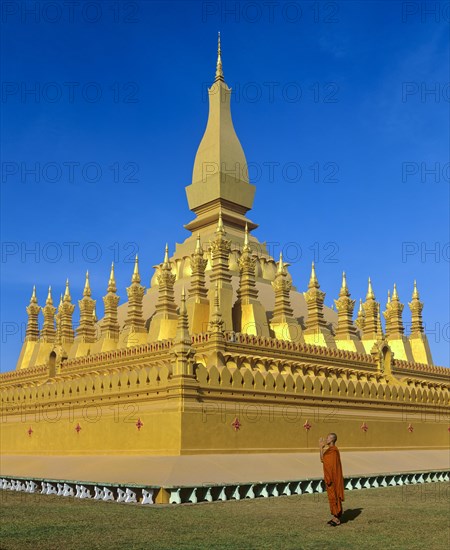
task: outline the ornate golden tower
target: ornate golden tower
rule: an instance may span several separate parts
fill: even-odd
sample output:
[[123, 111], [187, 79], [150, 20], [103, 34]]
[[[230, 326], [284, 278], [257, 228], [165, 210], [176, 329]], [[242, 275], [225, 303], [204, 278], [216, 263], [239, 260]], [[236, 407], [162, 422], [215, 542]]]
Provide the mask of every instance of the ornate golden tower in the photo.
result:
[[174, 300], [174, 285], [176, 277], [172, 272], [172, 266], [169, 260], [168, 245], [166, 244], [163, 263], [154, 267], [159, 268], [159, 275], [157, 276], [158, 284], [158, 301], [156, 305], [155, 314], [151, 321], [148, 338], [148, 341], [162, 340], [172, 338], [176, 335], [178, 316], [177, 311], [177, 307]]
[[198, 234], [194, 253], [190, 256], [191, 260], [190, 264], [192, 272], [191, 279], [191, 287], [189, 291], [189, 297], [187, 301], [187, 308], [189, 320], [189, 329], [192, 334], [202, 333], [207, 331], [209, 316], [209, 301], [207, 297], [208, 293], [205, 281], [205, 271], [208, 261], [205, 257], [204, 251], [201, 244], [200, 234]]
[[422, 316], [423, 304], [420, 300], [416, 282], [414, 280], [414, 288], [411, 301], [409, 304], [412, 316], [411, 331], [409, 339], [412, 351], [412, 354], [415, 362], [433, 365], [431, 354], [427, 337], [424, 331]]
[[256, 287], [255, 277], [256, 260], [253, 256], [249, 243], [248, 227], [246, 223], [245, 229], [244, 246], [239, 261], [240, 278], [239, 287], [237, 294], [237, 300], [233, 307], [234, 330], [248, 334], [263, 336], [270, 336], [269, 327], [266, 313], [261, 303], [258, 299], [258, 291]]
[[306, 323], [306, 329], [304, 333], [305, 342], [315, 345], [322, 346], [335, 347], [335, 344], [323, 315], [323, 308], [325, 293], [320, 290], [320, 286], [316, 275], [314, 262], [312, 262], [311, 274], [308, 289], [304, 294], [308, 310], [308, 315]]
[[117, 289], [114, 270], [114, 263], [112, 263], [107, 289], [107, 293], [103, 298], [105, 314], [100, 324], [100, 338], [96, 343], [94, 349], [95, 353], [106, 351], [116, 350], [119, 340], [120, 327], [118, 321], [118, 314], [117, 310], [120, 298], [117, 294]]
[[382, 334], [380, 334], [379, 311], [379, 305], [375, 298], [370, 277], [369, 276], [368, 285], [368, 289], [365, 302], [363, 305], [364, 315], [363, 334], [362, 339], [365, 350], [368, 355], [371, 351], [373, 346], [378, 340], [382, 339]]
[[145, 287], [141, 284], [141, 278], [139, 273], [138, 254], [135, 258], [134, 268], [131, 280], [131, 285], [127, 288], [128, 304], [127, 315], [124, 324], [124, 329], [120, 339], [120, 347], [131, 347], [136, 345], [145, 344], [147, 340], [147, 331], [145, 327], [145, 320], [143, 316], [143, 300], [145, 292]]
[[[216, 286], [219, 297], [219, 301], [221, 305], [221, 313], [225, 331], [233, 330], [232, 312], [233, 296], [233, 288], [231, 282], [231, 275], [229, 267], [229, 262], [231, 247], [231, 241], [226, 238], [227, 235], [223, 223], [221, 210], [219, 208], [219, 216], [214, 239], [210, 243], [212, 266], [210, 278], [209, 302], [213, 303]], [[212, 318], [213, 311], [210, 311], [210, 322]]]
[[275, 302], [273, 315], [270, 322], [270, 326], [276, 338], [283, 340], [302, 342], [304, 341], [301, 328], [297, 320], [294, 316], [290, 298], [292, 283], [288, 278], [287, 266], [290, 264], [284, 263], [281, 251], [276, 275], [272, 285], [275, 295]]
[[342, 349], [359, 352], [364, 352], [364, 348], [361, 343], [352, 320], [355, 301], [350, 298], [350, 293], [347, 286], [346, 275], [343, 271], [342, 282], [338, 300], [334, 301], [338, 314], [338, 325], [335, 334], [336, 345], [338, 349]]

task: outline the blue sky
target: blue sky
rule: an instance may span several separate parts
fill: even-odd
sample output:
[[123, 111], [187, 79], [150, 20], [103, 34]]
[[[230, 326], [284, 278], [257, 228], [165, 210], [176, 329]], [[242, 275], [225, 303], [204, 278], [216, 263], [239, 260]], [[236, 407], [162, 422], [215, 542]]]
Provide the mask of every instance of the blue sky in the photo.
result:
[[111, 261], [115, 258], [119, 294], [124, 302], [135, 252], [139, 252], [143, 280], [148, 285], [155, 265], [161, 261], [166, 240], [171, 248], [188, 236], [182, 225], [191, 220], [184, 189], [190, 182], [195, 153], [206, 125], [207, 107], [205, 89], [214, 77], [217, 30], [221, 31], [225, 79], [235, 92], [232, 102], [234, 125], [243, 146], [257, 191], [251, 219], [260, 225], [254, 234], [277, 254], [283, 248], [297, 289], [306, 289], [312, 259], [316, 260], [318, 276], [329, 306], [338, 293], [343, 269], [354, 299], [365, 296], [369, 274], [383, 310], [388, 289], [396, 282], [401, 300], [405, 303], [404, 322], [410, 321], [407, 305], [415, 277], [425, 306], [424, 316], [435, 363], [449, 365], [449, 43], [448, 14], [439, 4], [437, 13], [427, 15], [422, 2], [281, 2], [272, 4], [249, 2], [81, 2], [70, 11], [66, 3], [40, 2], [37, 15], [30, 12], [35, 2], [3, 2], [2, 8], [1, 64], [2, 68], [1, 128], [2, 194], [2, 371], [13, 369], [19, 353], [32, 284], [36, 284], [41, 306], [51, 283], [56, 301], [69, 276], [73, 301], [80, 298], [86, 269], [90, 270], [92, 291], [101, 311]]

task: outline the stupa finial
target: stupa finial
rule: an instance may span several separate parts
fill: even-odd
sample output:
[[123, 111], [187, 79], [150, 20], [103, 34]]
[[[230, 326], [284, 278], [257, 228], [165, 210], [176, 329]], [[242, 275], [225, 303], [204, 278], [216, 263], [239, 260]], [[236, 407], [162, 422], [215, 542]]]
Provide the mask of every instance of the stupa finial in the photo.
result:
[[369, 276], [368, 281], [368, 289], [366, 297], [366, 301], [368, 299], [375, 299], [375, 297], [372, 286], [371, 279]]
[[414, 280], [414, 287], [412, 297], [412, 299], [419, 299], [419, 294], [418, 292], [416, 280]]
[[52, 294], [51, 290], [51, 286], [49, 286], [48, 291], [48, 293], [46, 301], [46, 305], [53, 305]]
[[140, 283], [141, 280], [139, 272], [138, 257], [137, 253], [135, 259], [135, 260], [133, 273], [131, 281], [133, 283]]
[[308, 288], [314, 288], [312, 287], [319, 288], [320, 288], [318, 280], [316, 274], [315, 269], [315, 265], [314, 260], [312, 263], [310, 280], [309, 283]]
[[217, 59], [216, 70], [215, 81], [224, 81], [224, 77], [222, 65], [221, 52], [221, 41], [220, 32], [218, 32], [218, 42]]
[[223, 223], [222, 214], [222, 210], [220, 207], [219, 211], [219, 215], [217, 227], [216, 232], [216, 234], [225, 234], [225, 231]]
[[111, 267], [110, 275], [108, 283], [107, 292], [110, 292], [115, 293], [117, 290], [115, 278], [114, 267], [114, 262], [112, 262]]
[[198, 233], [197, 236], [196, 242], [195, 253], [199, 254], [203, 254], [203, 251], [201, 243], [200, 233]]
[[277, 273], [283, 273], [283, 268], [284, 268], [282, 252], [280, 251], [279, 261], [278, 264]]
[[398, 296], [396, 284], [394, 283], [393, 289], [392, 300], [398, 300]]
[[342, 282], [340, 291], [339, 295], [342, 296], [350, 296], [350, 294], [348, 288], [346, 279], [346, 275], [345, 271], [343, 271], [342, 276]]
[[246, 222], [245, 226], [244, 243], [243, 251], [250, 251], [249, 240], [249, 236], [248, 225]]
[[66, 302], [70, 302], [71, 300], [71, 298], [69, 286], [69, 279], [66, 279], [65, 293], [64, 294], [63, 301]]
[[89, 273], [90, 272], [86, 271], [85, 282], [85, 284], [83, 292], [83, 296], [91, 296], [91, 291], [89, 279]]
[[165, 251], [163, 263], [165, 266], [169, 265], [169, 259], [168, 244], [166, 243], [165, 247]]
[[35, 284], [33, 287], [32, 294], [32, 295], [30, 299], [30, 303], [37, 303], [36, 288]]

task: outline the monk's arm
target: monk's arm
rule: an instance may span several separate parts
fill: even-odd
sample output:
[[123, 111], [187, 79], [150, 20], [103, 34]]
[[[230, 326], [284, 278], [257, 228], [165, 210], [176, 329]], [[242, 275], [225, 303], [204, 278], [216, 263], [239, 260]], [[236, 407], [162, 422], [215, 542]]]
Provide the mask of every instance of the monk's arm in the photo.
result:
[[324, 445], [320, 447], [320, 459], [322, 463], [323, 461], [323, 456], [326, 451], [329, 447], [326, 445]]

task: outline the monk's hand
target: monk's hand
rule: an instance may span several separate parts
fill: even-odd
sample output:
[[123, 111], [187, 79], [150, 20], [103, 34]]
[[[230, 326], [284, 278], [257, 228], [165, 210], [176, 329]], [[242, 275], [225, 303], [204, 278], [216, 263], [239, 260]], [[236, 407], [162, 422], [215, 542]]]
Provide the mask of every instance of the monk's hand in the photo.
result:
[[320, 448], [324, 447], [325, 443], [325, 440], [322, 436], [319, 440], [319, 447], [322, 447]]

